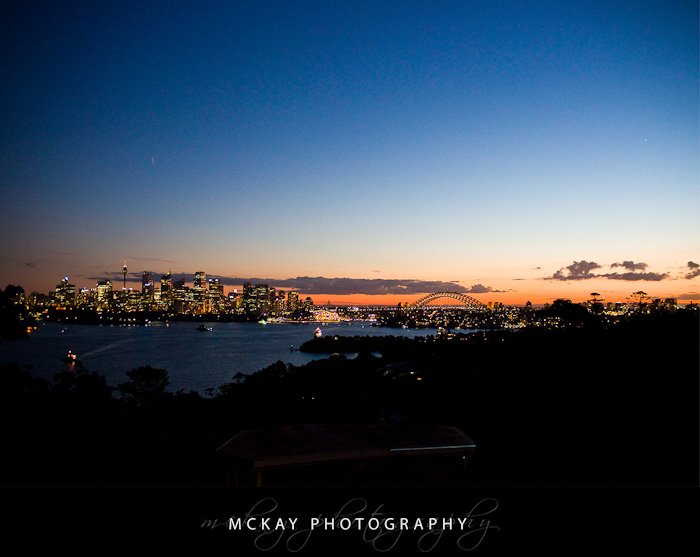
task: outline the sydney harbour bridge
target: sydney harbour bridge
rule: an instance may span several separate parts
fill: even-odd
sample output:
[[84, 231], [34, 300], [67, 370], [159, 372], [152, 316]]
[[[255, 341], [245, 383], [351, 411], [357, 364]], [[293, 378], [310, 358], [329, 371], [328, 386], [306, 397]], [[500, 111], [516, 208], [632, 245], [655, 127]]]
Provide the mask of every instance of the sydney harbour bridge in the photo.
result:
[[455, 292], [444, 292], [436, 292], [428, 294], [410, 304], [403, 306], [407, 309], [415, 309], [422, 308], [439, 299], [447, 298], [455, 300], [463, 304], [466, 309], [482, 309], [486, 307], [483, 303], [472, 297], [463, 293]]

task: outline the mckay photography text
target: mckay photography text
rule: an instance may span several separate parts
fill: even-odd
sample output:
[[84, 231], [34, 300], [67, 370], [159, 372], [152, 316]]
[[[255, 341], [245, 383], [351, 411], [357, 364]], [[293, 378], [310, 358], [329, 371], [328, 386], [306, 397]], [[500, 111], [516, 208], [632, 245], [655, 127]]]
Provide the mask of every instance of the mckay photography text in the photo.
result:
[[495, 520], [499, 504], [495, 498], [485, 498], [462, 505], [460, 509], [449, 514], [427, 513], [423, 515], [390, 512], [383, 503], [374, 503], [362, 498], [353, 498], [341, 505], [334, 512], [320, 513], [287, 513], [276, 498], [268, 497], [255, 502], [246, 512], [227, 517], [205, 518], [201, 525], [201, 529], [224, 530], [235, 536], [247, 536], [255, 549], [262, 551], [285, 548], [290, 552], [298, 552], [313, 545], [315, 535], [337, 536], [340, 544], [349, 536], [354, 536], [363, 543], [380, 552], [385, 552], [412, 544], [422, 552], [429, 552], [439, 547], [451, 547], [466, 552], [476, 550], [500, 529]]

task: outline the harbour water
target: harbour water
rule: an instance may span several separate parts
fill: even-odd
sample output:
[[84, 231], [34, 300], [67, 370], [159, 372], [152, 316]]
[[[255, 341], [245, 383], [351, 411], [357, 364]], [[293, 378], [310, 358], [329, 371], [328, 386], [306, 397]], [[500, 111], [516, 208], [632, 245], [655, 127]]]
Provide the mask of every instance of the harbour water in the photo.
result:
[[[169, 390], [194, 390], [203, 395], [208, 388], [216, 388], [229, 381], [239, 372], [249, 374], [280, 360], [297, 365], [327, 356], [299, 352], [297, 347], [314, 336], [318, 323], [292, 324], [218, 323], [207, 324], [211, 331], [199, 332], [195, 323], [175, 322], [166, 326], [162, 324], [128, 327], [42, 323], [29, 339], [0, 342], [0, 365], [15, 362], [28, 367], [35, 376], [51, 379], [64, 368], [63, 358], [69, 350], [77, 354], [86, 369], [104, 374], [109, 384], [115, 386], [127, 380], [126, 372], [138, 366], [148, 365], [167, 369], [170, 380]], [[411, 337], [435, 334], [435, 329], [410, 330], [375, 327], [366, 322], [345, 322], [321, 325], [323, 335], [390, 335]]]

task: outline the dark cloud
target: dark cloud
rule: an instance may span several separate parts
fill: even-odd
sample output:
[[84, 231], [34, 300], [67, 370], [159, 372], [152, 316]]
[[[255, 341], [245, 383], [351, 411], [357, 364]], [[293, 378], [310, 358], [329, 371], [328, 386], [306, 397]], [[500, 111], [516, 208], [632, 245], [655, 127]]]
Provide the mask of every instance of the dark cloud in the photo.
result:
[[700, 276], [700, 264], [697, 263], [692, 261], [688, 261], [687, 266], [690, 270], [691, 271], [687, 273], [684, 278], [687, 279], [692, 279], [698, 276]]
[[518, 281], [522, 281], [527, 279], [521, 278], [514, 278], [510, 280]]
[[637, 281], [659, 281], [667, 279], [670, 276], [666, 273], [661, 273], [647, 272], [641, 273], [629, 272], [627, 273], [610, 273], [601, 275], [597, 275], [601, 278], [606, 278], [612, 280]]
[[546, 278], [550, 280], [566, 281], [573, 280], [584, 280], [598, 277], [590, 272], [593, 270], [602, 268], [599, 264], [583, 260], [579, 262], [575, 261], [570, 265], [555, 272], [551, 277]]
[[485, 286], [481, 284], [476, 284], [465, 290], [466, 293], [476, 294], [487, 293], [501, 293], [506, 291], [500, 290], [496, 290], [489, 286]]
[[[471, 292], [463, 286], [452, 282], [438, 281], [426, 281], [410, 279], [401, 280], [397, 279], [367, 279], [312, 277], [307, 276], [285, 279], [280, 279], [253, 277], [228, 277], [213, 275], [207, 275], [211, 278], [219, 278], [222, 284], [228, 286], [240, 286], [246, 282], [264, 284], [283, 289], [294, 289], [304, 293], [339, 295], [354, 294], [380, 295], [385, 294], [423, 294], [432, 292], [447, 291], [466, 293]], [[123, 279], [121, 273], [111, 272], [99, 277], [88, 277], [93, 280], [106, 280], [119, 281]], [[191, 283], [194, 278], [194, 273], [172, 273], [173, 280], [184, 280]], [[142, 272], [132, 272], [127, 275], [127, 280], [131, 282], [140, 281]], [[150, 271], [156, 280], [164, 273]], [[481, 285], [474, 285], [483, 288], [488, 288]]]
[[600, 279], [631, 281], [660, 281], [669, 278], [669, 273], [641, 272], [634, 272], [638, 270], [644, 271], [648, 266], [644, 263], [635, 263], [632, 261], [624, 261], [621, 263], [614, 263], [609, 267], [623, 267], [630, 272], [620, 273], [616, 272], [610, 273], [592, 273], [593, 270], [603, 268], [599, 264], [583, 260], [579, 262], [574, 261], [573, 264], [559, 270], [550, 277], [545, 277], [545, 280], [553, 280], [564, 281], [575, 280]]
[[678, 300], [700, 300], [700, 293], [686, 293], [678, 296], [677, 297]]
[[611, 268], [622, 267], [630, 271], [638, 271], [636, 270], [644, 271], [648, 266], [647, 264], [642, 262], [636, 263], [632, 261], [624, 261], [621, 263], [612, 263]]
[[127, 258], [127, 260], [133, 260], [147, 262], [164, 263], [173, 264], [171, 263], [176, 263], [176, 261], [166, 259], [151, 257], [129, 257], [131, 258]]
[[29, 267], [30, 268], [34, 269], [37, 267], [38, 263], [36, 262], [25, 262], [25, 266]]
[[402, 280], [396, 279], [366, 279], [311, 277], [297, 277], [292, 279], [281, 280], [269, 279], [255, 279], [256, 282], [263, 282], [280, 287], [293, 288], [306, 293], [329, 294], [341, 295], [348, 294], [365, 294], [370, 295], [393, 294], [421, 294], [442, 291], [449, 291], [465, 293], [469, 291], [463, 286], [454, 283], [441, 281], [425, 281], [409, 279]]
[[[121, 272], [103, 271], [103, 275], [88, 276], [84, 278], [91, 280], [100, 281], [109, 280], [113, 282], [117, 280], [121, 282], [123, 279], [123, 275]], [[127, 273], [126, 278], [127, 282], [141, 282], [143, 272], [150, 272], [153, 277], [157, 279], [165, 273], [149, 271], [132, 271]], [[191, 282], [193, 275], [183, 275], [190, 277], [189, 281]]]

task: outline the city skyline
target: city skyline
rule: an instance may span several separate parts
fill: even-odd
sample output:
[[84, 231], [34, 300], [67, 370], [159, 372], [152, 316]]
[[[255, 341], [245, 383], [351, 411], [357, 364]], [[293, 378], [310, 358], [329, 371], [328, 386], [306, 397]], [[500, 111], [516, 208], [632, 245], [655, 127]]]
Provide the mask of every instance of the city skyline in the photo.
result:
[[[252, 277], [227, 277], [199, 271], [192, 273], [173, 273], [171, 269], [165, 272], [148, 271], [129, 271], [126, 259], [121, 271], [88, 277], [77, 275], [79, 280], [73, 280], [77, 289], [93, 289], [108, 281], [116, 291], [124, 288], [142, 291], [146, 282], [151, 289], [160, 287], [162, 280], [166, 278], [170, 285], [178, 281], [190, 287], [197, 287], [199, 275], [204, 276], [204, 281], [214, 281], [223, 294], [241, 291], [245, 284], [262, 284], [281, 291], [294, 291], [312, 298], [316, 304], [326, 303], [340, 305], [393, 305], [411, 303], [428, 293], [443, 292], [455, 292], [470, 295], [483, 302], [499, 302], [511, 305], [523, 305], [527, 302], [543, 304], [562, 298], [580, 302], [596, 298], [607, 301], [623, 302], [631, 300], [632, 288], [620, 296], [608, 296], [612, 291], [605, 288], [590, 288], [602, 281], [626, 282], [630, 285], [682, 281], [691, 284], [700, 276], [700, 264], [690, 261], [677, 273], [657, 273], [650, 271], [645, 263], [629, 261], [607, 265], [599, 265], [594, 262], [580, 261], [559, 270], [551, 276], [541, 277], [545, 283], [560, 282], [577, 284], [579, 296], [551, 296], [542, 298], [531, 296], [522, 301], [522, 292], [498, 290], [479, 283], [466, 287], [457, 281], [434, 281], [390, 279], [375, 278], [371, 279], [340, 277], [331, 278], [306, 276], [283, 279]], [[664, 294], [668, 290], [645, 287], [644, 293], [653, 299], [677, 299], [680, 303], [697, 302], [700, 297], [694, 293], [682, 295]], [[53, 289], [27, 289], [26, 292], [51, 293]], [[61, 282], [68, 282], [69, 275], [65, 275]], [[614, 272], [601, 273], [606, 267]]]
[[[192, 275], [200, 269], [223, 280], [261, 277], [272, 286], [295, 282], [332, 291], [301, 291], [322, 303], [393, 304], [419, 297], [394, 292], [408, 280], [431, 291], [429, 283], [457, 284], [480, 300], [540, 304], [562, 297], [580, 302], [596, 291], [610, 301], [624, 301], [634, 290], [686, 302], [700, 299], [698, 212], [698, 7], [696, 2], [547, 3], [473, 2], [360, 3], [325, 6], [310, 2], [212, 2], [164, 9], [160, 2], [89, 5], [10, 5], [3, 20], [0, 162], [0, 188], [4, 195], [0, 232], [0, 282], [46, 293], [66, 274], [80, 286], [93, 287], [97, 277], [120, 276], [124, 258], [132, 271]], [[345, 278], [346, 291], [328, 286]]]

